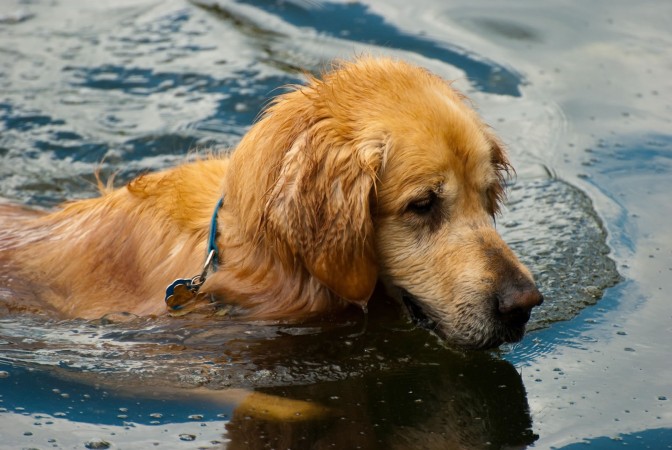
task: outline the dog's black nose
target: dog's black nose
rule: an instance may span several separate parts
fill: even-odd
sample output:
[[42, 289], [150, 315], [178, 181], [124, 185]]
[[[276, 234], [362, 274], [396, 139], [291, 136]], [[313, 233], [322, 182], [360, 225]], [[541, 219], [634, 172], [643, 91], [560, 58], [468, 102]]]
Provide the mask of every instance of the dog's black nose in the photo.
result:
[[532, 308], [543, 303], [543, 296], [534, 284], [526, 284], [522, 286], [510, 286], [501, 293], [497, 295], [497, 307], [501, 319], [505, 324], [513, 326], [522, 326], [529, 320]]

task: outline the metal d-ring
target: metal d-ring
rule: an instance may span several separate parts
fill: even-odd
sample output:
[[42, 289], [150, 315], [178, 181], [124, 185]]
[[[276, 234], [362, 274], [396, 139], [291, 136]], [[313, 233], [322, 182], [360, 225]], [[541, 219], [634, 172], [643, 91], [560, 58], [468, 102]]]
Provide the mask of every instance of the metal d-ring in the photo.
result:
[[201, 274], [196, 276], [192, 280], [194, 283], [200, 285], [204, 283], [208, 272], [214, 261], [216, 250], [212, 249], [208, 254], [205, 261]]

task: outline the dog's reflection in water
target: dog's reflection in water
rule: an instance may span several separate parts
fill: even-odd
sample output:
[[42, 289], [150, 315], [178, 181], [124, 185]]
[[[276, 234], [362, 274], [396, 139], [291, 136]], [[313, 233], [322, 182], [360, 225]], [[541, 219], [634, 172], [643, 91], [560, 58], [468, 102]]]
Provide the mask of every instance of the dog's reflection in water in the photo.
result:
[[[445, 347], [435, 337], [418, 327], [414, 327], [391, 307], [389, 298], [377, 291], [371, 303], [372, 313], [359, 333], [341, 328], [324, 331], [316, 336], [297, 335], [264, 341], [263, 355], [246, 354], [260, 367], [277, 372], [286, 369], [286, 360], [296, 361], [303, 371], [303, 379], [292, 385], [258, 389], [241, 400], [226, 427], [227, 449], [289, 448], [294, 449], [448, 449], [523, 448], [535, 442], [525, 389], [521, 377], [515, 367], [491, 353], [455, 351]], [[321, 361], [336, 364], [343, 377], [332, 374], [329, 381], [320, 381]], [[311, 383], [310, 372], [318, 381]]]
[[[535, 441], [536, 437], [531, 430], [531, 420], [524, 388], [518, 373], [510, 363], [482, 355], [457, 356], [443, 365], [409, 369], [408, 373], [378, 374], [372, 373], [360, 378], [337, 382], [266, 390], [257, 404], [243, 402], [227, 425], [227, 449], [289, 448], [294, 449], [366, 449], [379, 448], [402, 449], [450, 449], [523, 448]], [[306, 412], [314, 414], [311, 418], [297, 413], [293, 420], [278, 420], [267, 410], [264, 419], [264, 399], [266, 394], [310, 400], [310, 404], [329, 405], [329, 409], [317, 409]]]

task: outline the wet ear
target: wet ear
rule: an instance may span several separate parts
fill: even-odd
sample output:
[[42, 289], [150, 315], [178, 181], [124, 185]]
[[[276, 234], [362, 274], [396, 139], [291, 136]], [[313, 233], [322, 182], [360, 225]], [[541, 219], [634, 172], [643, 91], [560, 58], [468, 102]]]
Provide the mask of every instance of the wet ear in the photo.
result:
[[339, 297], [358, 304], [366, 304], [375, 286], [377, 278], [377, 268], [374, 245], [373, 226], [370, 209], [376, 177], [383, 158], [383, 146], [376, 143], [355, 143], [332, 136], [319, 136], [319, 132], [308, 130], [299, 134], [285, 154], [264, 211], [267, 233], [271, 234], [288, 246], [295, 258], [299, 258], [312, 275]]

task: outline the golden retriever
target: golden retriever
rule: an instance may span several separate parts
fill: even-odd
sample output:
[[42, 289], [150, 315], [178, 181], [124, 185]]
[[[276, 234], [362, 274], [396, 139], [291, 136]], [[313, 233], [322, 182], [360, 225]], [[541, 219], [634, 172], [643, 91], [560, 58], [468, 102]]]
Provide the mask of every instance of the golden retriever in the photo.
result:
[[[394, 59], [365, 57], [341, 63], [324, 75], [277, 97], [230, 155], [204, 159], [156, 173], [141, 175], [120, 189], [102, 188], [101, 197], [73, 202], [48, 215], [0, 204], [0, 295], [11, 308], [38, 304], [68, 317], [94, 318], [120, 311], [141, 315], [158, 315], [170, 312], [163, 298], [173, 279], [197, 277], [193, 284], [175, 289], [188, 289], [184, 301], [230, 306], [229, 314], [247, 318], [297, 320], [336, 313], [353, 304], [365, 307], [378, 280], [405, 302], [414, 316], [448, 341], [464, 347], [483, 348], [521, 339], [532, 308], [543, 300], [531, 276], [493, 228], [510, 165], [497, 138], [470, 107], [468, 101], [447, 82], [421, 68]], [[217, 257], [203, 268], [211, 225]]]

